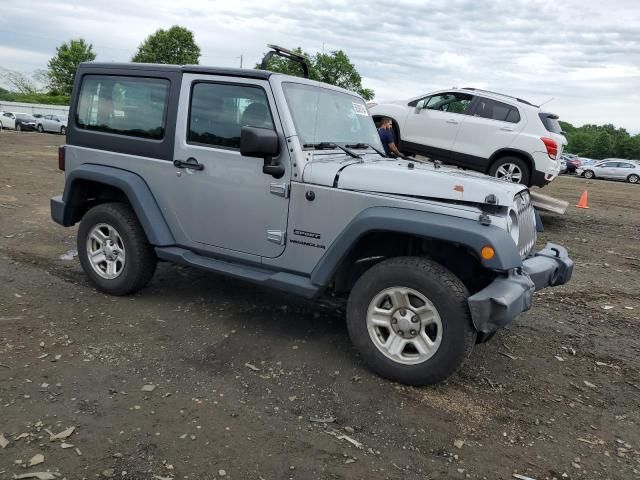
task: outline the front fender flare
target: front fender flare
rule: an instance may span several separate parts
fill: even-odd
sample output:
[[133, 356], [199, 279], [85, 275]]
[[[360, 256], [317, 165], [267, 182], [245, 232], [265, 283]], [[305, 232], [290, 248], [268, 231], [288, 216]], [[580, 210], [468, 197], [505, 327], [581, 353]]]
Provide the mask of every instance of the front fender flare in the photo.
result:
[[329, 284], [342, 261], [346, 258], [353, 245], [366, 234], [374, 232], [390, 232], [407, 234], [465, 245], [478, 254], [484, 246], [491, 245], [495, 251], [494, 257], [489, 260], [481, 259], [482, 265], [491, 270], [505, 271], [523, 266], [516, 246], [511, 237], [506, 231], [496, 226], [486, 226], [477, 221], [436, 213], [390, 207], [372, 207], [363, 211], [354, 218], [330, 246], [311, 273], [311, 282], [321, 287]]
[[159, 207], [147, 183], [138, 175], [132, 172], [112, 167], [90, 164], [84, 164], [70, 171], [66, 178], [64, 193], [58, 207], [59, 212], [55, 221], [65, 226], [75, 225], [81, 218], [79, 200], [84, 200], [75, 198], [75, 189], [79, 181], [86, 180], [112, 186], [122, 191], [129, 201], [150, 243], [155, 246], [167, 246], [175, 244], [175, 240]]

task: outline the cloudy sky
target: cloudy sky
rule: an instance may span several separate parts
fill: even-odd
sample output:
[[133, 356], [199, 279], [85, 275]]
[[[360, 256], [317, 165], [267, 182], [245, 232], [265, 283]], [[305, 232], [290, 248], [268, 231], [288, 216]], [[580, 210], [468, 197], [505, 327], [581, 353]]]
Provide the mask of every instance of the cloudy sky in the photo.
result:
[[252, 1], [191, 0], [184, 2], [173, 0], [0, 0], [0, 67], [26, 72], [44, 68], [59, 43], [80, 36], [93, 44], [99, 61], [128, 61], [142, 40], [157, 29], [179, 24], [192, 30], [202, 50], [201, 64], [238, 67], [242, 54], [245, 67], [258, 63], [268, 42], [292, 48], [298, 46], [311, 53], [343, 49], [350, 57], [363, 77], [364, 86], [375, 89], [377, 101], [407, 98], [437, 89], [455, 86], [474, 86], [503, 92], [540, 103], [551, 100], [545, 108], [576, 124], [611, 123], [640, 134], [640, 0], [526, 0], [486, 1], [478, 0], [408, 1], [266, 0]]

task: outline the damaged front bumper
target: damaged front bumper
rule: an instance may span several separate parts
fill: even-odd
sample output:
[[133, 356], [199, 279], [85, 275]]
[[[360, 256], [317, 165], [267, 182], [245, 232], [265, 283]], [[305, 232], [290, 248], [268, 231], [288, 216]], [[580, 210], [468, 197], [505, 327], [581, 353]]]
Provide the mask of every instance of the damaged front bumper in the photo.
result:
[[549, 242], [544, 249], [523, 261], [523, 266], [510, 272], [507, 276], [497, 278], [489, 285], [469, 298], [468, 303], [475, 328], [479, 333], [481, 339], [489, 336], [512, 321], [521, 313], [530, 309], [532, 304], [534, 292], [550, 286], [557, 286], [567, 283], [571, 278], [573, 271], [573, 263], [564, 247]]

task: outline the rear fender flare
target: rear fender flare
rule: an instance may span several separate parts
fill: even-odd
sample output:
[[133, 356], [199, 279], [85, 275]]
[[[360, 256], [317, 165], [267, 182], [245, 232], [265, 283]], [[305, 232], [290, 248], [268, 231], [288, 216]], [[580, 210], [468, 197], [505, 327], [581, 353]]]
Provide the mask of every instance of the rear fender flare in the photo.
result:
[[70, 226], [80, 221], [81, 217], [79, 202], [85, 199], [78, 199], [75, 190], [79, 182], [85, 180], [96, 182], [119, 189], [125, 194], [135, 213], [150, 243], [156, 246], [167, 246], [175, 244], [175, 240], [159, 207], [147, 183], [138, 174], [117, 168], [90, 164], [83, 164], [68, 173], [62, 198], [64, 204], [63, 225]]

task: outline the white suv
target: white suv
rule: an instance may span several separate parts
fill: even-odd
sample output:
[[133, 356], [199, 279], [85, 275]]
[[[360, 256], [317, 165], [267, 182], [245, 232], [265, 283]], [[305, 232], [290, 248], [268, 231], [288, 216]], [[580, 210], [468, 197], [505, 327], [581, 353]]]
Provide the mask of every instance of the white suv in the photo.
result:
[[449, 90], [439, 91], [411, 99], [395, 101], [382, 104], [369, 104], [370, 113], [376, 121], [382, 117], [391, 117], [400, 150], [407, 154], [419, 154], [451, 164], [485, 173], [502, 179], [530, 186], [534, 185], [542, 187], [554, 179], [560, 173], [560, 154], [567, 143], [555, 114], [542, 112], [539, 107], [521, 99], [474, 88], [455, 88]]

